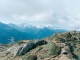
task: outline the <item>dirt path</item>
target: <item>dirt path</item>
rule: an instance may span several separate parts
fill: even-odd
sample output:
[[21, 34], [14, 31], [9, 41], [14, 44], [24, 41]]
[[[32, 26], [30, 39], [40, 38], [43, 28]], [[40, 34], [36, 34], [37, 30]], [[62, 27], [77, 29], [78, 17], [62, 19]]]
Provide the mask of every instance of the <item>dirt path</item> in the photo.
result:
[[61, 60], [71, 60], [65, 55], [60, 55], [62, 56], [58, 59]]
[[0, 60], [4, 60], [4, 58], [2, 56], [5, 54], [2, 52], [0, 52]]

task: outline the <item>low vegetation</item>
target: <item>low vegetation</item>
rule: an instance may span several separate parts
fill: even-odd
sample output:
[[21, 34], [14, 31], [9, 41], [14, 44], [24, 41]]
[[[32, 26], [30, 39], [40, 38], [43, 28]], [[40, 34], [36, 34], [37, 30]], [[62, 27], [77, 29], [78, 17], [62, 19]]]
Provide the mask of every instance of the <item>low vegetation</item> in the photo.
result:
[[[52, 36], [42, 39], [43, 40], [39, 43], [38, 43], [36, 47], [30, 50], [26, 53], [24, 55], [15, 57], [15, 59], [13, 56], [13, 60], [17, 60], [16, 59], [21, 57], [22, 59], [23, 60], [39, 60], [37, 59], [41, 60], [45, 60], [44, 59], [46, 60], [47, 57], [49, 60], [54, 59], [60, 60], [59, 59], [63, 60], [63, 58], [66, 60], [66, 58], [69, 58], [67, 60], [71, 59], [70, 60], [72, 59], [77, 60], [79, 60], [80, 58], [80, 33], [75, 31], [71, 31], [73, 32], [58, 33], [57, 33]], [[23, 42], [20, 41], [15, 44], [19, 44], [20, 46], [24, 46], [23, 45], [28, 43], [31, 42], [35, 42], [35, 40], [33, 41], [21, 41]], [[63, 53], [68, 53], [66, 55]], [[9, 54], [8, 56], [10, 56]]]
[[37, 60], [37, 56], [35, 55], [31, 55], [27, 56], [24, 60]]

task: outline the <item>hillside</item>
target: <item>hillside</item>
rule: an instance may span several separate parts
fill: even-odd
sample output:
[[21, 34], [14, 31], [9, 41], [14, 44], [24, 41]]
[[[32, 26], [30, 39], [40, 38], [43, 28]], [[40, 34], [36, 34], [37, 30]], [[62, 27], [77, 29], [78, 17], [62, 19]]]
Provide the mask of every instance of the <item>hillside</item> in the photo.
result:
[[9, 44], [5, 45], [1, 44], [0, 47], [0, 60], [79, 60], [80, 58], [80, 33], [75, 31], [71, 31], [73, 32], [58, 33], [51, 36], [43, 39], [41, 40], [33, 40], [35, 41], [27, 40], [19, 41], [14, 44]]
[[[12, 38], [14, 41], [22, 40], [25, 39], [23, 40], [28, 39], [32, 39], [33, 37], [33, 35], [19, 31], [11, 27], [6, 24], [0, 22], [0, 43], [6, 44], [10, 42], [12, 42]], [[31, 38], [31, 36], [32, 36], [32, 37]]]

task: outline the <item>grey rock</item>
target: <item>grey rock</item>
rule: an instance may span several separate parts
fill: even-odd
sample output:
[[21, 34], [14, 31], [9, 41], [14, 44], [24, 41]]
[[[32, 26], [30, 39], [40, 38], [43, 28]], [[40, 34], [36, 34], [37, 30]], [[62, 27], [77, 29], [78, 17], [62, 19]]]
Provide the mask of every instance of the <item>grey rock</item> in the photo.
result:
[[22, 46], [20, 46], [16, 51], [15, 53], [14, 51], [14, 57], [18, 55], [22, 48]]
[[23, 46], [18, 46], [20, 45], [16, 44], [10, 48], [6, 50], [6, 53], [10, 52], [10, 53], [14, 54], [14, 57], [19, 55], [23, 55], [28, 52], [32, 49], [39, 45], [43, 45], [47, 43], [47, 42], [43, 40], [39, 40], [37, 41], [25, 43]]
[[62, 54], [66, 54], [70, 53], [70, 50], [68, 46], [64, 46], [66, 47], [62, 48], [61, 52]]
[[18, 55], [22, 55], [28, 52], [34, 45], [32, 42], [31, 43], [25, 44], [24, 45]]
[[40, 41], [36, 41], [24, 44], [24, 45], [18, 55], [22, 55], [26, 53], [32, 49], [39, 45], [43, 45], [47, 42], [43, 40], [38, 40]]

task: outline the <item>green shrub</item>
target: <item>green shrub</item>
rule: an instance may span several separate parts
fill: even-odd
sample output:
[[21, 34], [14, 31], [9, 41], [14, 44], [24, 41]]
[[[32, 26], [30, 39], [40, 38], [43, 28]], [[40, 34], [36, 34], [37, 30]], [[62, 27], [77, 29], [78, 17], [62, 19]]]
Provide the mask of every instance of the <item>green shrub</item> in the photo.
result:
[[[41, 56], [43, 59], [48, 57], [58, 55], [59, 54], [61, 50], [60, 47], [59, 47], [54, 44], [46, 44], [44, 47], [44, 48], [42, 52], [44, 51], [48, 53], [45, 53]], [[44, 50], [48, 49], [47, 50], [47, 51]]]
[[59, 47], [54, 44], [52, 44], [48, 54], [51, 55], [58, 55], [60, 52], [60, 47]]
[[27, 56], [28, 57], [24, 60], [37, 60], [37, 56], [35, 55], [31, 55]]
[[40, 46], [38, 49], [38, 51], [42, 50], [44, 48]]
[[57, 42], [65, 42], [65, 39], [64, 39], [60, 37], [56, 37]]

